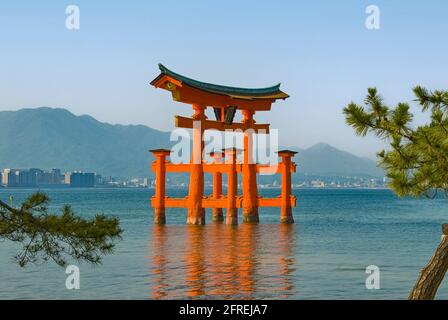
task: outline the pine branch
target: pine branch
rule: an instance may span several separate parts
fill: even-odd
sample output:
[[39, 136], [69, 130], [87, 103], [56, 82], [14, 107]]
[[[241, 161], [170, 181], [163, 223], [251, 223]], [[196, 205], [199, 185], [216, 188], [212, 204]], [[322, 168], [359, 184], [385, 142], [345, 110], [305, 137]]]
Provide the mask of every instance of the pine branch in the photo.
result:
[[59, 215], [48, 213], [48, 207], [49, 199], [47, 195], [37, 192], [24, 201], [18, 210], [0, 200], [0, 239], [5, 239], [22, 244], [22, 249], [15, 257], [18, 264], [23, 267], [28, 264], [52, 260], [58, 265], [63, 266], [67, 264], [68, 259], [74, 259], [78, 261], [86, 261], [93, 264], [100, 264], [104, 255], [112, 253], [115, 246], [115, 242], [121, 238], [122, 231], [119, 227], [119, 220], [115, 217], [110, 218], [100, 214], [91, 219], [84, 219], [75, 215], [70, 206], [64, 206]]
[[448, 185], [448, 117], [447, 113], [448, 99], [448, 92], [438, 90], [431, 92], [419, 86], [414, 88], [414, 92], [418, 101], [422, 107], [422, 111], [431, 110], [431, 122], [427, 125], [423, 125], [412, 130], [413, 115], [407, 103], [400, 103], [392, 110], [383, 104], [383, 99], [378, 93], [376, 88], [369, 88], [365, 101], [367, 109], [359, 106], [352, 102], [345, 107], [343, 111], [348, 125], [352, 126], [357, 135], [364, 136], [370, 132], [387, 141], [391, 145], [391, 150], [378, 153], [380, 164], [386, 171], [387, 175], [390, 179], [390, 187], [398, 194], [402, 196], [407, 195], [419, 196], [431, 193], [439, 187], [447, 191]]

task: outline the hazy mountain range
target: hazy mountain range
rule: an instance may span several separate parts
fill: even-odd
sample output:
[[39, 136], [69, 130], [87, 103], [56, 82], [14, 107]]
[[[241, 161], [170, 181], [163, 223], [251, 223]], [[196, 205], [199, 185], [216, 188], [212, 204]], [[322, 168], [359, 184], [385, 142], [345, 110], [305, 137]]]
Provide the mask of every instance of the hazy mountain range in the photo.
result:
[[[0, 111], [0, 168], [26, 168], [35, 167], [44, 169], [59, 168], [65, 171], [80, 170], [97, 172], [106, 176], [129, 177], [140, 177], [147, 176], [149, 172], [149, 163], [153, 160], [148, 150], [154, 148], [166, 148], [170, 146], [169, 133], [159, 131], [143, 125], [114, 125], [100, 122], [87, 115], [77, 116], [64, 109], [41, 108], [25, 109], [14, 111]], [[298, 164], [299, 172], [303, 174], [318, 175], [371, 176], [378, 177], [383, 175], [381, 170], [377, 168], [374, 161], [339, 150], [327, 144], [321, 143], [307, 149], [289, 148], [300, 152], [295, 160]]]

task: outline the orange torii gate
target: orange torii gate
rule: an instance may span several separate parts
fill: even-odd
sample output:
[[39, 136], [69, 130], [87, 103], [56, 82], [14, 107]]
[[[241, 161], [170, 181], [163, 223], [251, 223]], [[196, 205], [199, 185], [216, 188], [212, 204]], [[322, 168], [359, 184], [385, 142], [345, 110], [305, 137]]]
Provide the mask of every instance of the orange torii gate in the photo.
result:
[[[166, 160], [171, 150], [161, 149], [151, 150], [156, 159], [151, 165], [156, 177], [155, 194], [151, 200], [155, 215], [154, 222], [158, 224], [166, 223], [165, 208], [170, 207], [188, 208], [187, 224], [205, 224], [205, 208], [213, 208], [213, 221], [224, 221], [223, 208], [226, 208], [226, 224], [238, 224], [238, 208], [242, 208], [243, 222], [259, 223], [258, 207], [281, 207], [280, 219], [281, 223], [293, 223], [292, 209], [296, 204], [296, 200], [291, 191], [291, 172], [295, 172], [296, 167], [291, 159], [296, 152], [285, 150], [278, 152], [281, 162], [274, 166], [257, 164], [252, 161], [252, 142], [254, 133], [269, 133], [269, 124], [256, 124], [253, 117], [256, 111], [269, 111], [273, 102], [279, 99], [285, 99], [290, 96], [280, 90], [280, 84], [267, 88], [253, 89], [229, 87], [197, 81], [175, 73], [159, 63], [160, 75], [151, 82], [153, 86], [170, 91], [174, 100], [192, 105], [194, 113], [191, 118], [175, 116], [176, 127], [193, 129], [193, 153], [192, 162], [187, 164], [173, 164]], [[212, 152], [213, 163], [204, 163], [203, 156], [204, 143], [203, 138], [204, 130], [242, 130], [244, 134], [244, 150], [232, 148]], [[263, 198], [258, 195], [256, 175], [264, 170], [282, 174], [282, 190], [279, 198]], [[171, 198], [166, 196], [165, 180], [167, 172], [186, 172], [190, 174], [189, 193], [186, 198]], [[209, 196], [204, 196], [204, 173], [213, 173], [213, 193]], [[222, 174], [227, 174], [228, 195], [222, 195]], [[216, 120], [209, 120], [205, 115], [205, 110], [208, 106], [213, 108]], [[238, 174], [242, 174], [242, 197], [237, 194]], [[233, 122], [236, 110], [242, 111], [243, 119], [241, 123]], [[243, 162], [237, 161], [237, 154], [243, 150]]]

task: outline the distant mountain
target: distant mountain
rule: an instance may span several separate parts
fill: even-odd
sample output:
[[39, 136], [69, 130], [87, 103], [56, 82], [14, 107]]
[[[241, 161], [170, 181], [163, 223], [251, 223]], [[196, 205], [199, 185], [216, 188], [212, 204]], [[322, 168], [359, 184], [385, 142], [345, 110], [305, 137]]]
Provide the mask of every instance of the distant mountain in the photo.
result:
[[[17, 111], [0, 111], [0, 168], [25, 168], [34, 167], [46, 169], [59, 168], [65, 171], [80, 170], [97, 172], [106, 176], [127, 177], [140, 177], [147, 176], [150, 171], [150, 163], [153, 159], [148, 150], [154, 148], [169, 148], [171, 144], [169, 140], [169, 133], [163, 132], [141, 125], [113, 125], [100, 122], [89, 116], [77, 116], [64, 109], [55, 109], [43, 107], [34, 109], [24, 109]], [[295, 159], [298, 164], [298, 171], [303, 174], [320, 175], [347, 175], [382, 176], [382, 172], [377, 168], [372, 160], [358, 157], [325, 144], [319, 144], [304, 150], [294, 149], [299, 152]]]
[[359, 157], [344, 151], [342, 151], [324, 143], [319, 143], [307, 149], [299, 151], [295, 159], [298, 164], [299, 171], [303, 173], [317, 175], [328, 176], [332, 175], [363, 176], [381, 177], [385, 175], [382, 170], [376, 166], [375, 162], [370, 159]]
[[166, 147], [169, 140], [169, 134], [152, 129], [142, 125], [113, 125], [100, 122], [89, 116], [77, 116], [64, 109], [42, 108], [17, 110], [0, 112], [0, 168], [26, 168], [30, 167], [49, 168], [60, 168], [67, 171], [78, 170], [91, 171], [121, 177], [143, 176], [149, 171], [150, 155], [148, 149], [153, 148]]

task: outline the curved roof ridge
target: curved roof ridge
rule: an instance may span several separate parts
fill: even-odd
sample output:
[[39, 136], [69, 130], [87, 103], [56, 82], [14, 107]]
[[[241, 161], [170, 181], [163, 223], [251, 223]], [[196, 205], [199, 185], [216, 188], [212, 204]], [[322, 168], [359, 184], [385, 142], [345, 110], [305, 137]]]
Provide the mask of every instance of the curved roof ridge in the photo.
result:
[[174, 72], [164, 66], [163, 64], [159, 63], [158, 65], [160, 70], [162, 74], [169, 76], [183, 82], [188, 85], [201, 89], [209, 91], [217, 92], [221, 92], [231, 94], [256, 95], [267, 95], [272, 94], [281, 93], [280, 88], [280, 82], [276, 85], [270, 87], [260, 88], [246, 88], [234, 87], [219, 85], [203, 82], [189, 78]]

